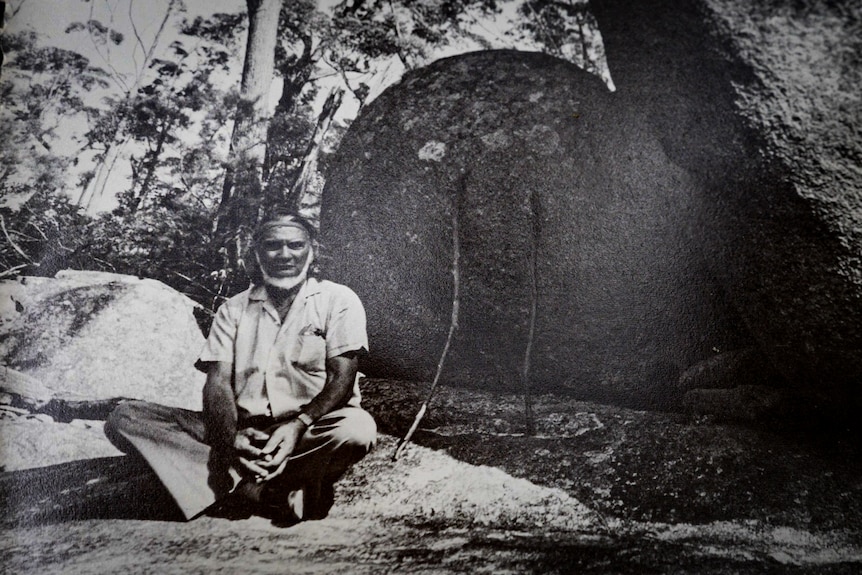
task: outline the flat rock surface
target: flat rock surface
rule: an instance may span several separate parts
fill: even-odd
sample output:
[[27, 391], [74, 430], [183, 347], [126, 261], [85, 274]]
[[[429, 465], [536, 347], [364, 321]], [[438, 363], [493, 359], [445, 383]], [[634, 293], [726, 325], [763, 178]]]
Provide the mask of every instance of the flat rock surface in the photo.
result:
[[0, 463], [3, 471], [13, 471], [41, 467], [89, 458], [117, 456], [123, 454], [111, 445], [103, 433], [104, 421], [94, 421], [74, 420], [70, 423], [59, 423], [44, 415], [12, 417], [5, 416], [0, 419]]
[[[862, 566], [862, 486], [858, 444], [842, 433], [823, 436], [791, 430], [779, 432], [721, 425], [706, 419], [622, 409], [543, 395], [535, 400], [537, 435], [525, 438], [519, 397], [441, 388], [412, 445], [397, 462], [390, 461], [398, 436], [407, 429], [426, 384], [387, 380], [366, 380], [363, 385], [365, 400], [383, 432], [377, 449], [338, 483], [336, 505], [327, 519], [282, 529], [259, 517], [233, 520], [211, 517], [180, 523], [169, 499], [146, 469], [129, 457], [103, 457], [95, 440], [89, 452], [83, 443], [77, 460], [56, 464], [34, 451], [31, 460], [41, 466], [0, 474], [0, 502], [6, 510], [0, 530], [0, 564], [14, 573], [468, 573], [857, 573]], [[3, 428], [4, 437], [43, 424], [46, 436], [60, 440], [58, 424], [21, 417]]]

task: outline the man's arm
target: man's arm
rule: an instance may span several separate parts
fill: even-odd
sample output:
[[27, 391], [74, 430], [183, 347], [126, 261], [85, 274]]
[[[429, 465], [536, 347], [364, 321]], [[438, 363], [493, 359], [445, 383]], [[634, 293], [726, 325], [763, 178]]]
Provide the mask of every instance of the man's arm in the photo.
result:
[[326, 360], [327, 380], [321, 392], [301, 410], [315, 421], [324, 415], [346, 404], [352, 394], [358, 368], [358, 352], [348, 352]]
[[233, 449], [237, 432], [237, 423], [238, 415], [231, 383], [233, 368], [232, 363], [215, 361], [210, 363], [207, 374], [207, 379], [203, 389], [203, 417], [206, 430], [206, 440], [213, 448], [224, 451], [229, 451]]
[[252, 443], [269, 440], [269, 435], [253, 428], [237, 430], [238, 414], [231, 384], [233, 365], [227, 362], [213, 362], [209, 367], [207, 380], [203, 390], [203, 415], [206, 431], [206, 438], [216, 454], [231, 462], [237, 461], [247, 469], [258, 476], [264, 475], [269, 471], [260, 467], [255, 459], [262, 455], [262, 450]]
[[[358, 367], [358, 353], [349, 352], [326, 360], [327, 380], [322, 390], [303, 408], [303, 412], [314, 421], [347, 403], [352, 393]], [[299, 419], [294, 417], [284, 423], [280, 423], [272, 432], [269, 440], [262, 450], [263, 454], [269, 458], [259, 464], [272, 471], [262, 480], [269, 480], [281, 473], [286, 459], [295, 449], [302, 435], [306, 429], [306, 425]]]

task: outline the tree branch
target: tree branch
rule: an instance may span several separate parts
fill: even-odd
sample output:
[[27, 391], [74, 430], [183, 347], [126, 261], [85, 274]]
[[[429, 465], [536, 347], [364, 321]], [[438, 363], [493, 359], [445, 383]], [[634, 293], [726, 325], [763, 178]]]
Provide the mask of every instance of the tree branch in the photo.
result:
[[22, 269], [27, 267], [33, 264], [21, 264], [0, 272], [0, 278], [13, 275], [20, 271]]
[[94, 49], [104, 63], [112, 72], [111, 77], [112, 79], [122, 91], [126, 93], [130, 92], [130, 88], [126, 83], [122, 76], [106, 56], [99, 48], [98, 44], [95, 39], [91, 30], [90, 24], [94, 19], [94, 8], [95, 2], [91, 2], [90, 5], [89, 16], [87, 24], [87, 35], [90, 39]]
[[534, 342], [538, 303], [538, 277], [537, 273], [538, 245], [540, 237], [540, 210], [539, 197], [535, 190], [531, 190], [529, 194], [530, 222], [531, 233], [530, 238], [530, 252], [528, 261], [530, 285], [530, 313], [528, 334], [522, 368], [521, 376], [525, 408], [525, 434], [530, 435], [535, 435], [535, 419], [533, 413], [530, 380], [530, 372], [532, 351]]
[[397, 460], [412, 437], [425, 414], [438, 384], [449, 349], [459, 322], [460, 298], [460, 232], [459, 228], [460, 210], [460, 204], [466, 188], [467, 172], [461, 176], [457, 187], [452, 209], [452, 237], [453, 249], [452, 260], [453, 296], [451, 317], [449, 329], [442, 353], [439, 359], [436, 372], [427, 396], [416, 415], [412, 424], [404, 438], [399, 442], [392, 457], [393, 462]]
[[28, 0], [21, 0], [21, 2], [13, 9], [12, 10], [7, 19], [6, 18], [7, 23], [11, 22], [20, 11], [24, 5], [27, 1]]
[[206, 286], [186, 275], [171, 269], [171, 273], [202, 289], [211, 296], [217, 297], [221, 294], [216, 293]]
[[393, 19], [393, 25], [398, 42], [398, 48], [396, 53], [406, 70], [412, 70], [412, 66], [409, 65], [403, 53], [403, 38], [401, 34], [400, 29], [393, 5], [391, 0], [388, 0], [389, 9]]
[[[146, 48], [137, 28], [133, 15], [134, 0], [129, 0], [129, 8], [128, 13], [129, 19], [134, 36], [143, 56], [146, 56]], [[136, 54], [138, 48], [134, 48], [132, 53], [132, 57], [137, 70], [138, 64]]]
[[554, 50], [554, 54], [557, 55], [561, 54], [560, 48], [554, 40], [547, 26], [544, 16], [537, 13], [529, 0], [525, 4], [529, 9], [533, 16], [533, 17], [545, 36], [547, 42]]
[[178, 0], [171, 0], [163, 18], [155, 35], [149, 49], [146, 53], [142, 66], [145, 68], [150, 60], [151, 60], [160, 38], [164, 31], [170, 16]]
[[5, 220], [1, 214], [0, 216], [0, 228], [5, 236], [10, 246], [25, 259], [31, 264], [35, 264], [35, 263], [10, 236], [5, 225]]

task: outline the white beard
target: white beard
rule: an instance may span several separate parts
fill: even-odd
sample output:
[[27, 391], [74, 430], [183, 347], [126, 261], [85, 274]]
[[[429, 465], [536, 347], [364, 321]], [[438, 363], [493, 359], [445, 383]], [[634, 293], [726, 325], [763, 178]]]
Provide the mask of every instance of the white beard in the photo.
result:
[[259, 255], [255, 255], [261, 273], [266, 284], [282, 290], [290, 290], [299, 285], [307, 279], [308, 271], [314, 255], [313, 250], [309, 250], [309, 253], [305, 263], [300, 273], [295, 276], [291, 277], [275, 278], [270, 276], [260, 262]]

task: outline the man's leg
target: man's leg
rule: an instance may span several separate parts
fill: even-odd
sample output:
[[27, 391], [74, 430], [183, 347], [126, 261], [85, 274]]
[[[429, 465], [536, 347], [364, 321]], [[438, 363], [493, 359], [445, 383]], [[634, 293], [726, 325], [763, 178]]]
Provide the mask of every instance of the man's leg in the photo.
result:
[[266, 498], [268, 503], [275, 505], [286, 503], [286, 499], [293, 490], [303, 489], [305, 497], [304, 519], [318, 519], [326, 516], [332, 504], [332, 484], [351, 466], [363, 458], [376, 444], [376, 425], [372, 417], [360, 408], [347, 407], [332, 412], [322, 417], [304, 433], [294, 453], [287, 460], [287, 464], [281, 475], [268, 486]]
[[105, 426], [105, 434], [113, 444], [126, 453], [141, 455], [153, 469], [175, 500], [187, 519], [195, 517], [217, 500], [231, 490], [238, 479], [238, 474], [219, 462], [211, 460], [210, 447], [204, 443], [204, 426], [201, 413], [140, 401], [133, 401], [120, 404], [109, 417]]

